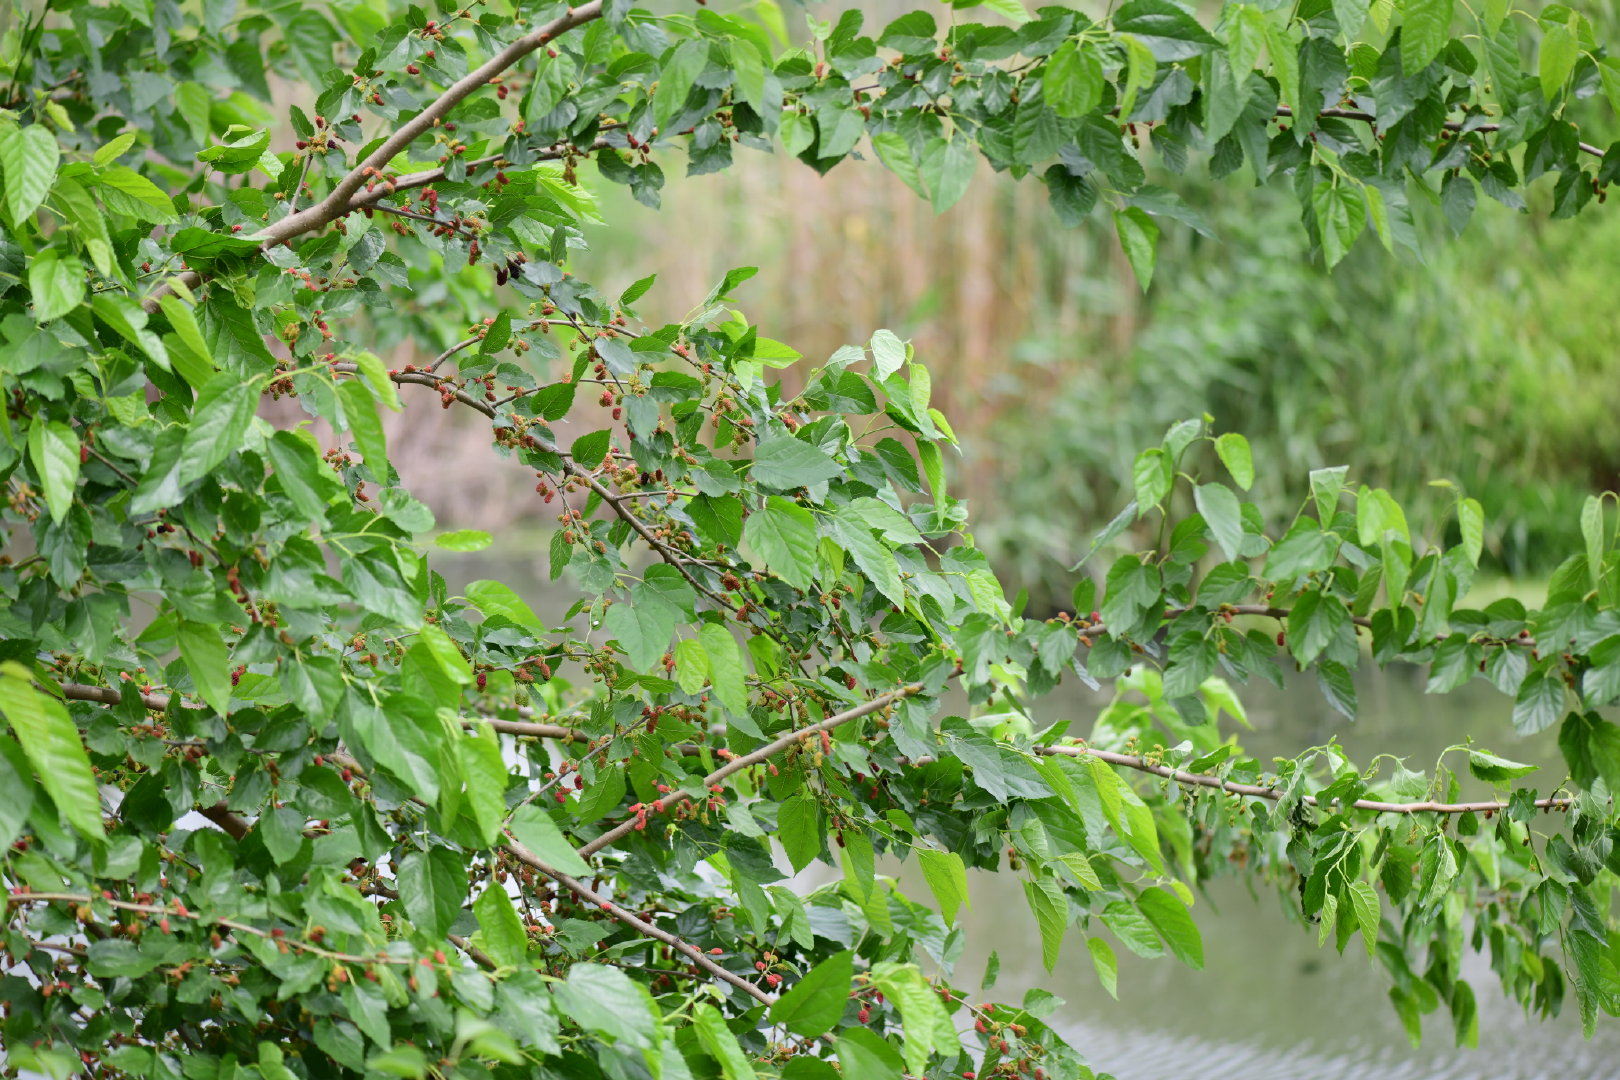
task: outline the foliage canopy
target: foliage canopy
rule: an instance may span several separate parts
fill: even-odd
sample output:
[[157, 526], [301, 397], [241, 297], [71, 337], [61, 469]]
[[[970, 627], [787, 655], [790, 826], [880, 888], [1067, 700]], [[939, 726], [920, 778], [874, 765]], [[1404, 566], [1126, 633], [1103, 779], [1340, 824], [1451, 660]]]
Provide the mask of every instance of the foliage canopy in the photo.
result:
[[[735, 309], [736, 270], [679, 324], [643, 326], [635, 313], [650, 278], [611, 298], [567, 271], [595, 207], [575, 176], [585, 162], [653, 204], [672, 159], [696, 174], [726, 167], [738, 147], [785, 150], [820, 170], [869, 153], [941, 209], [961, 198], [978, 163], [1040, 178], [1065, 225], [1106, 210], [1138, 278], [1150, 280], [1161, 226], [1202, 228], [1197, 212], [1149, 178], [1190, 164], [1292, 186], [1307, 230], [1331, 265], [1364, 233], [1408, 245], [1414, 192], [1462, 227], [1479, 192], [1516, 206], [1543, 176], [1558, 217], [1601, 200], [1620, 156], [1582, 138], [1620, 99], [1620, 71], [1578, 11], [1437, 0], [1227, 3], [1209, 24], [1169, 0], [1129, 0], [1098, 21], [1070, 8], [961, 3], [946, 24], [918, 10], [873, 34], [849, 11], [792, 48], [777, 6], [661, 14], [614, 3], [421, 9], [374, 0], [327, 3], [58, 2], [17, 15], [0, 44], [0, 364], [7, 557], [0, 571], [0, 770], [6, 1068], [167, 1078], [532, 1075], [566, 1077], [1090, 1076], [1049, 1025], [1050, 994], [993, 1006], [956, 975], [969, 868], [1019, 872], [1049, 968], [1078, 927], [1101, 980], [1113, 988], [1116, 946], [1202, 966], [1195, 889], [1222, 872], [1273, 880], [1341, 951], [1357, 937], [1384, 968], [1407, 1030], [1444, 1005], [1463, 1043], [1478, 1033], [1464, 950], [1484, 951], [1507, 993], [1537, 1013], [1620, 1013], [1620, 935], [1612, 915], [1620, 730], [1593, 710], [1620, 699], [1620, 549], [1598, 499], [1542, 610], [1461, 607], [1480, 554], [1483, 514], [1471, 497], [1426, 541], [1391, 495], [1322, 468], [1287, 532], [1269, 537], [1247, 492], [1259, 467], [1243, 437], [1188, 420], [1136, 459], [1135, 500], [1099, 538], [1158, 514], [1162, 541], [1077, 584], [1073, 616], [1034, 622], [1007, 600], [945, 484], [953, 434], [910, 347], [885, 329], [804, 372], [790, 394], [771, 375], [800, 359]], [[1361, 769], [1332, 744], [1262, 764], [1221, 729], [1244, 717], [1229, 684], [1311, 667], [1334, 706], [1354, 716], [1354, 672], [1368, 648], [1374, 661], [1427, 664], [1437, 693], [1481, 676], [1511, 696], [1520, 732], [1558, 728], [1568, 772], [1544, 793], [1519, 783], [1534, 769], [1469, 744], [1423, 774], [1383, 758]], [[397, 481], [379, 411], [421, 408], [429, 394], [491, 428], [494, 456], [536, 473], [536, 503], [560, 512], [549, 565], [578, 603], [543, 613], [496, 580], [449, 591], [431, 552], [481, 550], [489, 536], [447, 531]], [[1067, 677], [1119, 690], [1087, 740], [1032, 722], [1027, 702]], [[934, 904], [906, 896], [880, 868], [915, 859]], [[392, 368], [376, 354], [406, 329], [433, 358]], [[312, 422], [277, 426], [257, 414], [265, 397], [293, 397]], [[842, 874], [810, 892], [783, 883], [820, 860]]]

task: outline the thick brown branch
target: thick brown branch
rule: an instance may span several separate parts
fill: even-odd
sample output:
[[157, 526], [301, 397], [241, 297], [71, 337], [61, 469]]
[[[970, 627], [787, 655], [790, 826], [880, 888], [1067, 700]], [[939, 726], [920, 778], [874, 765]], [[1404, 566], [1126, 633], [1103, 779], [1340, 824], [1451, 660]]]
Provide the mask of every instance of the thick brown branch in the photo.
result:
[[773, 1003], [773, 997], [742, 977], [718, 964], [706, 953], [673, 934], [659, 928], [597, 893], [584, 883], [545, 864], [531, 851], [518, 842], [509, 838], [503, 844], [520, 861], [572, 891], [583, 900], [605, 912], [642, 935], [665, 944], [718, 979], [740, 990], [767, 1006]]
[[244, 819], [229, 809], [223, 801], [209, 806], [200, 808], [197, 812], [218, 826], [235, 840], [242, 840], [251, 828]]

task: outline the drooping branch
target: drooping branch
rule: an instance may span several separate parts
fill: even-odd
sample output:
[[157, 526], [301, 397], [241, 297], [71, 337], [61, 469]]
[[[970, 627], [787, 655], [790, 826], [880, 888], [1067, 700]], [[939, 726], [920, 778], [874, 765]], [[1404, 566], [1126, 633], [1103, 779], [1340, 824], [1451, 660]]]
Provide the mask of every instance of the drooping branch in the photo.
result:
[[[591, 737], [581, 730], [563, 725], [523, 720], [513, 721], [485, 717], [463, 720], [463, 727], [486, 722], [497, 732], [508, 735], [558, 739], [573, 742], [592, 742]], [[114, 705], [123, 701], [119, 691], [114, 688], [69, 682], [59, 684], [64, 699]], [[169, 695], [142, 692], [140, 696], [142, 703], [147, 709], [157, 712], [167, 712], [171, 699]], [[532, 715], [532, 710], [520, 706], [519, 715]], [[201, 705], [182, 704], [187, 708], [203, 708]]]
[[[1142, 757], [1080, 745], [1036, 745], [1033, 752], [1044, 756], [1095, 757], [1110, 764], [1166, 778], [1184, 786], [1217, 789], [1231, 794], [1277, 801], [1285, 794], [1276, 787], [1236, 783], [1213, 775], [1190, 773], [1146, 760]], [[1494, 801], [1447, 803], [1430, 801], [1398, 803], [1373, 800], [1357, 800], [1349, 804], [1350, 808], [1381, 813], [1406, 814], [1433, 813], [1445, 815], [1500, 812], [1508, 809], [1508, 804]], [[1557, 797], [1536, 800], [1532, 805], [1542, 810], [1567, 810], [1573, 799]], [[1322, 805], [1314, 795], [1304, 795], [1301, 801], [1310, 806]]]
[[38, 892], [21, 889], [3, 895], [7, 908], [36, 903], [64, 903], [80, 905], [105, 904], [114, 909], [167, 918], [185, 919], [201, 925], [222, 928], [238, 934], [247, 934], [275, 942], [295, 951], [308, 953], [339, 963], [362, 965], [378, 964], [406, 966], [417, 962], [409, 957], [394, 957], [387, 954], [357, 955], [327, 949], [312, 942], [295, 938], [275, 930], [269, 930], [228, 917], [210, 917], [191, 911], [177, 901], [168, 906], [115, 899], [81, 893], [59, 892]]
[[[1378, 119], [1375, 115], [1358, 110], [1334, 107], [1320, 110], [1316, 115], [1320, 118], [1335, 118], [1367, 123], [1376, 127]], [[1463, 133], [1472, 131], [1484, 133], [1496, 132], [1501, 129], [1502, 124], [1491, 122], [1469, 126], [1465, 121], [1446, 121], [1441, 126], [1444, 130], [1457, 133]], [[1606, 152], [1601, 148], [1581, 141], [1578, 145], [1580, 150], [1590, 155], [1602, 158]], [[1280, 119], [1294, 116], [1292, 109], [1284, 104], [1276, 108], [1276, 114]]]

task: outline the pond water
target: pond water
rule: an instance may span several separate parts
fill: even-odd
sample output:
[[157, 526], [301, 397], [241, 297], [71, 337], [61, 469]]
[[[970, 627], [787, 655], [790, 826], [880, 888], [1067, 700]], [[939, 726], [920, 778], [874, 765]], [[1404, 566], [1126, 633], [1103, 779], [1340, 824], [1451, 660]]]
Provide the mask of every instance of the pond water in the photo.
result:
[[[1545, 1022], [1526, 1020], [1517, 1006], [1503, 998], [1484, 958], [1471, 955], [1464, 971], [1479, 998], [1479, 1048], [1455, 1049], [1449, 1017], [1443, 1010], [1425, 1017], [1423, 1047], [1414, 1050], [1386, 997], [1388, 981], [1356, 937], [1342, 956], [1290, 918], [1277, 891], [1262, 885], [1251, 895], [1239, 879], [1218, 881], [1193, 910], [1203, 937], [1206, 968], [1193, 972], [1169, 957], [1148, 962], [1119, 948], [1118, 1001], [1100, 987], [1079, 933], [1071, 933], [1053, 974], [1042, 968], [1039, 938], [1016, 876], [977, 873], [970, 880], [972, 907], [959, 915], [968, 943], [956, 974], [963, 986], [975, 986], [993, 949], [1001, 963], [995, 998], [1015, 1002], [1028, 987], [1049, 989], [1065, 1001], [1050, 1019], [1097, 1068], [1125, 1080], [1157, 1080], [1174, 1077], [1321, 1080], [1377, 1075], [1382, 1080], [1519, 1080], [1620, 1077], [1620, 1023], [1601, 1017], [1595, 1038], [1583, 1040], [1572, 1001], [1560, 1018]], [[1425, 696], [1421, 672], [1364, 670], [1358, 681], [1360, 716], [1351, 724], [1331, 709], [1308, 676], [1292, 679], [1282, 691], [1260, 683], [1241, 690], [1254, 730], [1241, 736], [1246, 748], [1259, 756], [1290, 755], [1335, 737], [1359, 765], [1381, 751], [1405, 755], [1411, 768], [1429, 770], [1442, 750], [1469, 737], [1505, 757], [1546, 766], [1536, 777], [1546, 789], [1563, 777], [1553, 729], [1527, 739], [1513, 733], [1510, 700], [1480, 681], [1449, 695]], [[453, 589], [476, 577], [496, 576], [524, 594], [542, 616], [555, 618], [572, 599], [546, 582], [544, 555], [489, 558], [436, 556], [434, 563]], [[1043, 721], [1073, 718], [1072, 733], [1084, 733], [1108, 697], [1070, 682], [1034, 706]], [[927, 896], [927, 889], [903, 872], [910, 893]], [[538, 541], [521, 547], [543, 554], [547, 545]]]

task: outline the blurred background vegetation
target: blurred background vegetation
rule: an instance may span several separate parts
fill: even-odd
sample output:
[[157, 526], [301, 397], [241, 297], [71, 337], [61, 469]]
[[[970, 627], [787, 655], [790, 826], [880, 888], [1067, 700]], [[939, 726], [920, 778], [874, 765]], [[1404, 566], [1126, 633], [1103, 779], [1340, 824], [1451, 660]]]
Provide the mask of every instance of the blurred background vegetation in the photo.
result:
[[[1059, 229], [1040, 184], [992, 174], [982, 163], [967, 197], [941, 217], [875, 161], [842, 165], [823, 178], [794, 161], [745, 151], [724, 174], [684, 178], [678, 154], [666, 158], [662, 210], [650, 210], [585, 168], [580, 179], [600, 195], [603, 219], [578, 270], [610, 294], [654, 270], [660, 281], [638, 307], [652, 324], [680, 318], [733, 266], [762, 268], [737, 296], [763, 333], [794, 345], [812, 365], [883, 326], [911, 339], [934, 376], [934, 394], [963, 442], [952, 485], [971, 500], [976, 541], [991, 552], [1011, 585], [1030, 589], [1032, 614], [1063, 606], [1089, 538], [1130, 500], [1130, 460], [1176, 420], [1210, 413], [1219, 429], [1242, 431], [1256, 448], [1260, 501], [1277, 520], [1291, 517], [1305, 496], [1308, 469], [1348, 463], [1353, 479], [1390, 488], [1429, 535], [1446, 525], [1457, 492], [1430, 484], [1444, 479], [1483, 501], [1488, 517], [1487, 562], [1516, 577], [1541, 575], [1579, 546], [1579, 502], [1620, 479], [1620, 208], [1593, 206], [1576, 221], [1550, 221], [1546, 205], [1518, 214], [1484, 198], [1463, 236], [1454, 239], [1437, 208], [1413, 201], [1425, 258], [1385, 253], [1368, 234], [1331, 275], [1312, 256], [1289, 191], [1246, 186], [1242, 173], [1213, 184], [1196, 161], [1186, 176], [1161, 179], [1206, 217], [1215, 240], [1167, 220], [1151, 291], [1141, 295], [1102, 212], [1078, 230]], [[401, 464], [410, 485], [458, 525], [552, 527], [522, 493], [534, 481], [524, 473], [470, 483], [453, 462], [482, 445], [484, 433], [415, 411], [409, 436], [421, 460]], [[1582, 6], [1608, 38], [1620, 32], [1620, 13], [1608, 1]], [[452, 281], [425, 287], [458, 292], [470, 322], [482, 316], [488, 300]], [[804, 36], [794, 5], [784, 5], [795, 38]], [[1603, 144], [1620, 132], [1592, 130], [1585, 135]], [[430, 355], [444, 344], [422, 339], [417, 348]]]

